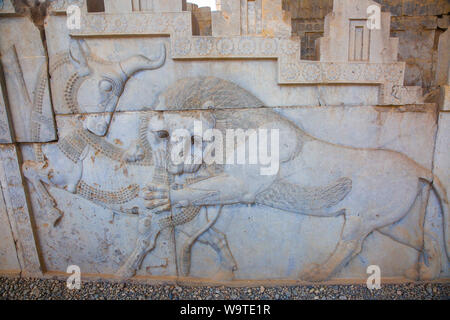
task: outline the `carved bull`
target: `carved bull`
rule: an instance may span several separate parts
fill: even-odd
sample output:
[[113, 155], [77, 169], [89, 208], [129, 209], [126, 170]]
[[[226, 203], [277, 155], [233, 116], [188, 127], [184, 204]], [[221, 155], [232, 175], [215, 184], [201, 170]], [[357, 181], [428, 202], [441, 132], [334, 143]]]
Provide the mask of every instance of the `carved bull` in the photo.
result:
[[[58, 66], [69, 62], [75, 69], [75, 73], [68, 78], [64, 93], [64, 99], [69, 109], [74, 113], [86, 113], [78, 103], [78, 96], [89, 100], [88, 106], [96, 106], [88, 111], [101, 115], [87, 117], [79, 127], [60, 138], [57, 143], [36, 148], [36, 161], [24, 161], [23, 172], [36, 191], [40, 204], [55, 225], [61, 220], [63, 213], [58, 207], [56, 202], [47, 190], [46, 185], [53, 186], [83, 197], [116, 213], [139, 215], [138, 230], [138, 238], [136, 246], [128, 259], [119, 271], [119, 275], [126, 278], [133, 276], [139, 268], [147, 253], [152, 250], [161, 231], [167, 228], [190, 221], [198, 216], [208, 215], [207, 211], [197, 208], [179, 209], [178, 216], [172, 217], [169, 206], [158, 201], [144, 203], [142, 186], [152, 181], [162, 184], [168, 184], [168, 177], [165, 160], [166, 144], [156, 139], [162, 137], [161, 132], [148, 130], [148, 123], [159, 120], [160, 115], [143, 115], [141, 119], [141, 135], [129, 150], [124, 150], [108, 142], [104, 137], [107, 133], [111, 120], [128, 79], [138, 71], [158, 69], [164, 65], [166, 57], [165, 45], [161, 44], [159, 56], [155, 59], [149, 59], [141, 55], [137, 55], [116, 63], [103, 60], [92, 54], [84, 42], [72, 41], [68, 57], [64, 56], [54, 64]], [[84, 182], [86, 161], [98, 154], [106, 157], [111, 163], [110, 168], [98, 168], [102, 170], [113, 170], [116, 164], [128, 166], [143, 166], [148, 170], [142, 180], [115, 190], [103, 190]], [[235, 269], [235, 263], [228, 249], [226, 237], [217, 230], [211, 229], [203, 235], [201, 240], [212, 247], [217, 252], [227, 269]], [[157, 216], [152, 215], [155, 210], [166, 212]]]

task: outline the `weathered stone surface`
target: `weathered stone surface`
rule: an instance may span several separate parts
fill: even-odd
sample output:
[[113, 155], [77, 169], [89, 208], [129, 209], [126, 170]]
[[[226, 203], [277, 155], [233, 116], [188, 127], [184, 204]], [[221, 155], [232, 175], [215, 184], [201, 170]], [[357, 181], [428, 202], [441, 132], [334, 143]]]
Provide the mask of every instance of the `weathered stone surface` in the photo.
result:
[[450, 86], [448, 85], [442, 85], [440, 89], [440, 98], [439, 103], [441, 107], [442, 110], [446, 111], [450, 111]]
[[212, 35], [212, 25], [211, 8], [207, 7], [199, 7], [195, 4], [187, 3], [187, 11], [192, 12], [192, 21], [193, 19], [192, 26], [193, 28], [192, 33], [193, 35], [210, 36]]
[[50, 12], [55, 13], [64, 13], [70, 5], [75, 5], [81, 8], [86, 11], [87, 11], [86, 1], [84, 0], [55, 0], [50, 3], [50, 9], [49, 7]]
[[[399, 61], [406, 61], [405, 80], [405, 85], [412, 86], [422, 86], [429, 92], [435, 85], [435, 76], [437, 69], [436, 65], [437, 61], [437, 38], [442, 31], [440, 29], [447, 29], [449, 18], [449, 1], [428, 1], [376, 0], [382, 7], [382, 12], [388, 12], [392, 13], [391, 36], [399, 38]], [[290, 12], [292, 16], [293, 34], [301, 36], [302, 42], [302, 59], [318, 60], [315, 44], [315, 40], [323, 35], [324, 29], [324, 17], [333, 10], [333, 0], [320, 1], [304, 0], [284, 0], [284, 9]]]
[[450, 113], [446, 112], [441, 112], [439, 116], [439, 129], [436, 142], [436, 147], [434, 169], [436, 175], [440, 177], [440, 180], [443, 184], [447, 191], [447, 197], [450, 198], [450, 157], [448, 151], [448, 147], [450, 144]]
[[6, 205], [4, 200], [3, 191], [2, 192], [0, 202], [0, 268], [1, 272], [20, 272], [21, 269], [18, 261], [17, 256], [15, 244], [12, 234], [11, 230], [11, 226], [7, 212]]
[[[320, 61], [327, 61], [341, 62], [350, 61], [367, 61], [381, 63], [387, 63], [397, 61], [398, 47], [398, 39], [390, 38], [390, 13], [381, 13], [381, 29], [375, 28], [369, 29], [367, 25], [367, 8], [372, 5], [376, 5], [376, 2], [366, 0], [354, 1], [334, 0], [333, 15], [327, 15], [325, 19], [325, 33], [324, 37], [320, 39]], [[358, 36], [362, 37], [358, 42]]]
[[105, 12], [110, 13], [124, 13], [133, 11], [132, 2], [131, 0], [107, 0], [109, 1], [105, 1]]
[[436, 74], [436, 84], [441, 86], [444, 85], [450, 85], [450, 31], [447, 31], [442, 34], [439, 39], [438, 56], [438, 60]]
[[[6, 92], [5, 88], [6, 88], [3, 77], [0, 81], [0, 143], [11, 143], [14, 141], [13, 132], [11, 128], [8, 113], [9, 108], [7, 108], [7, 102], [8, 104], [7, 98], [5, 94]], [[1, 68], [0, 69], [0, 77], [2, 75]]]
[[[318, 61], [301, 60], [301, 39], [291, 36], [291, 17], [282, 9], [282, 1], [221, 1], [219, 12], [213, 13], [210, 36], [195, 18], [196, 7], [180, 1], [135, 1], [109, 2], [102, 13], [82, 9], [81, 30], [67, 30], [64, 9], [70, 2], [55, 4], [45, 26], [52, 97], [58, 134], [55, 142], [1, 144], [1, 182], [10, 229], [0, 250], [9, 260], [0, 263], [0, 269], [16, 269], [11, 239], [17, 242], [17, 262], [23, 272], [38, 275], [65, 272], [70, 264], [80, 266], [82, 273], [110, 277], [192, 282], [199, 281], [234, 284], [262, 281], [360, 281], [367, 278], [367, 266], [379, 265], [385, 278], [424, 280], [450, 278], [449, 243], [447, 120], [435, 103], [423, 103], [422, 88], [404, 86], [405, 63], [397, 58], [397, 40], [390, 37], [390, 13], [382, 13], [381, 30], [368, 30], [365, 19], [370, 1], [334, 0], [334, 11], [327, 16]], [[329, 8], [329, 1], [320, 1], [316, 18]], [[11, 82], [13, 71], [9, 62], [4, 79]], [[16, 19], [8, 16], [1, 18], [0, 25]], [[238, 135], [236, 141], [225, 139], [232, 133]], [[192, 157], [191, 161], [175, 161], [181, 157]], [[17, 113], [21, 122], [27, 115]]]
[[9, 220], [14, 238], [16, 242], [17, 254], [22, 273], [24, 276], [42, 276], [43, 269], [38, 255], [38, 251], [32, 223], [32, 214], [28, 205], [28, 201], [21, 172], [18, 153], [16, 145], [0, 145], [0, 158], [1, 162], [0, 173], [0, 180]]
[[2, 0], [0, 4], [0, 15], [3, 14], [11, 14], [15, 13], [14, 7], [13, 6], [11, 2], [11, 0]]
[[49, 92], [46, 56], [39, 31], [28, 18], [16, 17], [5, 17], [0, 20], [0, 32], [2, 36], [0, 40], [0, 51], [2, 55], [1, 60], [5, 77], [7, 95], [9, 102], [11, 121], [13, 125], [16, 142], [48, 142], [56, 139], [56, 131], [54, 126], [53, 113]]
[[240, 14], [241, 6], [240, 0], [222, 0], [221, 3], [221, 7], [220, 11], [212, 12], [212, 34], [214, 37], [227, 36], [236, 36], [241, 34], [241, 18]]

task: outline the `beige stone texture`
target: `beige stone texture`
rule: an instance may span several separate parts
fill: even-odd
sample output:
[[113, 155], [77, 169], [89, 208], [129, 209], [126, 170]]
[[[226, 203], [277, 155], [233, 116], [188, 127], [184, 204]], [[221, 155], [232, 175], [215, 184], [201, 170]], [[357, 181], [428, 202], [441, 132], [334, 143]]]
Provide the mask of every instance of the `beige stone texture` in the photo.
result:
[[442, 85], [440, 88], [440, 92], [439, 103], [442, 111], [450, 111], [450, 86], [448, 85]]
[[212, 33], [213, 37], [230, 36], [237, 36], [241, 34], [241, 18], [240, 14], [241, 8], [241, 0], [223, 0], [221, 3], [221, 10], [219, 11], [212, 12]]
[[325, 33], [323, 38], [320, 38], [320, 61], [327, 61], [341, 62], [350, 61], [362, 61], [382, 63], [387, 63], [397, 61], [398, 49], [398, 39], [390, 38], [390, 13], [381, 13], [381, 29], [374, 29], [370, 30], [367, 25], [367, 8], [371, 5], [377, 5], [375, 1], [359, 0], [349, 1], [339, 0], [335, 0], [333, 4], [333, 13], [326, 16], [325, 21]]
[[17, 256], [16, 248], [14, 239], [12, 234], [11, 227], [3, 194], [3, 190], [0, 189], [1, 193], [0, 204], [0, 273], [19, 273], [21, 269]]
[[291, 15], [287, 12], [282, 9], [282, 0], [262, 0], [262, 14], [261, 18], [262, 22], [262, 32], [263, 36], [270, 37], [290, 37], [292, 32], [291, 27]]
[[[244, 285], [323, 282], [366, 282], [368, 265], [378, 265], [382, 270], [382, 280], [445, 281], [450, 277], [448, 113], [433, 103], [424, 103], [421, 86], [405, 86], [405, 62], [397, 57], [397, 40], [390, 37], [390, 13], [383, 12], [381, 30], [366, 31], [366, 7], [376, 2], [347, 0], [323, 1], [300, 1], [288, 8], [282, 1], [255, 0], [221, 1], [218, 13], [179, 1], [132, 1], [109, 3], [106, 12], [87, 13], [83, 8], [81, 30], [68, 30], [64, 10], [71, 1], [57, 1], [45, 23], [46, 50], [32, 22], [20, 25], [25, 18], [8, 15], [0, 16], [0, 31], [6, 30], [13, 34], [0, 37], [0, 46], [5, 84], [0, 119], [12, 120], [14, 131], [28, 127], [33, 84], [42, 61], [49, 60], [50, 88], [57, 134], [54, 141], [0, 141], [0, 273], [15, 272], [40, 277], [64, 273], [69, 265], [79, 265], [83, 274], [124, 280], [172, 282], [190, 285], [201, 282], [223, 285]], [[323, 28], [319, 60], [301, 60], [302, 41], [291, 33], [291, 19], [286, 10], [294, 8], [293, 19], [303, 19], [302, 36], [308, 36], [308, 51]], [[411, 8], [412, 1], [391, 2], [395, 15], [423, 13], [425, 25], [434, 7]], [[224, 154], [234, 153], [239, 162], [223, 164]], [[18, 25], [31, 36], [17, 37], [12, 26]], [[231, 131], [239, 135], [231, 145], [225, 141]], [[193, 157], [195, 161], [176, 162], [180, 155]], [[436, 19], [430, 17], [430, 30], [436, 27]], [[187, 139], [179, 144], [180, 131]], [[318, 21], [328, 13], [324, 26]]]
[[105, 12], [108, 13], [123, 13], [132, 12], [133, 10], [132, 5], [132, 1], [130, 0], [108, 0], [104, 2], [105, 4]]
[[0, 180], [7, 211], [12, 233], [16, 243], [17, 254], [22, 273], [22, 275], [30, 277], [37, 277], [42, 276], [43, 270], [40, 260], [32, 223], [33, 220], [32, 213], [29, 206], [27, 194], [21, 171], [17, 146], [13, 145], [0, 145], [0, 158], [1, 162], [0, 173]]
[[[10, 121], [8, 113], [9, 108], [7, 106], [8, 101], [5, 94], [5, 90], [6, 86], [3, 77], [0, 81], [0, 143], [12, 143], [14, 140], [14, 134], [11, 128]], [[2, 71], [0, 67], [0, 76], [2, 76]]]
[[195, 4], [187, 3], [187, 11], [192, 12], [192, 25], [193, 29], [192, 33], [193, 35], [208, 36], [212, 36], [212, 25], [211, 8], [207, 7], [199, 7]]
[[47, 68], [47, 59], [39, 31], [33, 23], [27, 17], [9, 17], [0, 19], [0, 32], [2, 36], [0, 40], [0, 50], [8, 101], [9, 111], [14, 130], [14, 135], [17, 142], [48, 142], [56, 139], [56, 132], [54, 124], [53, 113], [49, 92]]
[[0, 7], [0, 15], [5, 14], [11, 14], [15, 13], [14, 7], [13, 6], [11, 0], [2, 0], [3, 4]]
[[[388, 12], [392, 13], [391, 26], [391, 36], [399, 39], [399, 60], [406, 62], [405, 77], [405, 85], [412, 86], [422, 86], [426, 92], [432, 91], [435, 84], [435, 77], [437, 70], [437, 40], [442, 30], [448, 29], [449, 14], [449, 2], [445, 0], [435, 0], [425, 1], [413, 0], [409, 1], [395, 0], [376, 0], [382, 7], [382, 12]], [[316, 53], [315, 40], [323, 36], [325, 15], [333, 11], [333, 0], [284, 0], [283, 8], [292, 14], [292, 22], [293, 34], [301, 36], [302, 45], [302, 59], [319, 60]]]
[[153, 0], [153, 11], [156, 12], [179, 12], [183, 11], [185, 6], [186, 2], [185, 0]]
[[448, 30], [442, 34], [439, 39], [438, 54], [438, 60], [436, 72], [436, 84], [441, 86], [446, 85], [450, 85], [450, 31]]
[[440, 112], [439, 117], [439, 130], [437, 134], [436, 144], [436, 148], [434, 162], [434, 171], [435, 173], [443, 184], [447, 191], [447, 197], [450, 198], [450, 155], [449, 151], [450, 139], [450, 112]]
[[61, 14], [66, 12], [67, 8], [71, 5], [75, 5], [79, 7], [85, 12], [87, 11], [86, 2], [86, 0], [55, 0], [50, 3], [49, 11], [54, 14]]

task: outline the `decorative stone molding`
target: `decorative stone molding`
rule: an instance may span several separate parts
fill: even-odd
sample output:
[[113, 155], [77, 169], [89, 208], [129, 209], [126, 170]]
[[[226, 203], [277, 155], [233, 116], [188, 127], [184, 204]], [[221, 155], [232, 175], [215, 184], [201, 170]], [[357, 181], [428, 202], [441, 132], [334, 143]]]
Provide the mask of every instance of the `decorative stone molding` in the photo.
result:
[[[240, 21], [247, 21], [238, 14], [247, 7], [247, 1], [233, 0], [222, 3], [222, 11], [213, 13], [213, 37], [193, 37], [190, 12], [170, 13], [154, 13], [110, 14], [106, 15], [90, 14], [83, 14], [82, 29], [78, 31], [72, 31], [71, 35], [76, 37], [130, 35], [170, 35], [173, 59], [249, 59], [272, 58], [278, 60], [279, 84], [313, 84], [317, 83], [342, 84], [363, 83], [380, 85], [379, 104], [397, 105], [423, 102], [421, 88], [403, 88], [405, 63], [397, 62], [398, 39], [389, 38], [390, 18], [389, 13], [382, 13], [381, 30], [368, 30], [366, 25], [367, 15], [365, 8], [376, 3], [371, 1], [353, 3], [349, 6], [344, 6], [344, 2], [340, 0], [336, 2], [335, 11], [326, 18], [327, 31], [324, 38], [320, 39], [320, 62], [300, 61], [300, 47], [299, 38], [290, 36], [290, 21], [284, 33], [269, 31], [270, 21], [264, 19], [266, 15], [271, 17], [282, 16], [281, 1], [269, 5], [265, 2], [260, 3], [264, 9], [261, 14], [261, 35], [251, 35]], [[349, 61], [349, 31], [331, 35], [329, 30], [348, 30], [352, 28], [348, 21], [357, 21], [361, 21], [363, 29], [371, 33], [370, 40], [367, 44], [367, 61]], [[224, 14], [230, 27], [218, 26]], [[353, 6], [353, 11], [343, 10]], [[232, 26], [242, 26], [234, 31]], [[380, 47], [389, 49], [383, 49], [377, 53]], [[237, 14], [230, 14], [234, 9]], [[128, 21], [134, 22], [128, 26]], [[217, 30], [223, 30], [223, 35]]]

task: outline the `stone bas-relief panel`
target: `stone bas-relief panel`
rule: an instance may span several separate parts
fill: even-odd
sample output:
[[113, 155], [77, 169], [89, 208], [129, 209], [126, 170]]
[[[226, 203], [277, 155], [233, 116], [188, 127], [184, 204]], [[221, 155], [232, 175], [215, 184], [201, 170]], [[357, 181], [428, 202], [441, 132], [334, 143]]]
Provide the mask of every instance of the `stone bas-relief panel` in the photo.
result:
[[[65, 238], [70, 234], [77, 239], [97, 237], [79, 248], [90, 257], [83, 259], [87, 269], [96, 260], [96, 271], [127, 278], [150, 271], [152, 275], [167, 275], [183, 277], [204, 277], [215, 280], [282, 279], [320, 281], [336, 277], [348, 278], [363, 277], [367, 263], [379, 260], [387, 269], [386, 276], [426, 279], [438, 278], [449, 271], [446, 261], [435, 255], [446, 251], [446, 227], [447, 215], [445, 190], [431, 172], [431, 153], [416, 154], [415, 149], [428, 150], [433, 143], [436, 115], [432, 109], [387, 110], [344, 108], [298, 108], [274, 110], [265, 108], [258, 99], [234, 84], [217, 78], [183, 79], [160, 96], [159, 102], [164, 112], [115, 113], [106, 138], [95, 136], [82, 126], [82, 120], [98, 116], [58, 116], [61, 139], [58, 143], [41, 147], [46, 162], [25, 161], [24, 172], [36, 191], [44, 181], [53, 199], [51, 203], [60, 213], [59, 224], [53, 229], [54, 217], [41, 213], [43, 238], [59, 241], [48, 235]], [[215, 128], [224, 133], [229, 129], [280, 129], [280, 172], [271, 176], [261, 175], [259, 166], [243, 165], [177, 165], [166, 159], [174, 145], [170, 139], [176, 129], [187, 128], [194, 139], [194, 121], [200, 121], [204, 129]], [[74, 198], [80, 197], [91, 202], [95, 209], [84, 211], [82, 220], [99, 220], [107, 225], [101, 233], [97, 228], [84, 238], [82, 230], [66, 224], [65, 211], [69, 210], [69, 220], [76, 220], [84, 202], [74, 205]], [[435, 216], [434, 226], [441, 226], [436, 238], [427, 238], [424, 226], [429, 217], [427, 206], [428, 193], [435, 198], [434, 206], [445, 209]], [[313, 123], [318, 114], [324, 119], [343, 119], [340, 126], [329, 126], [326, 132], [316, 131], [314, 135], [303, 129], [301, 123]], [[365, 122], [368, 137], [364, 145], [346, 135], [342, 127], [358, 120]], [[204, 107], [229, 98], [233, 107], [256, 105], [261, 107], [252, 109], [189, 111], [193, 101]], [[215, 84], [202, 91], [180, 90], [184, 85], [202, 82]], [[59, 254], [53, 248], [51, 264], [61, 268]], [[401, 251], [394, 261], [385, 258], [384, 246], [390, 252]], [[411, 128], [409, 133], [397, 124], [407, 120]], [[424, 140], [417, 140], [412, 133], [419, 130]], [[320, 229], [321, 242], [313, 241]], [[35, 210], [39, 211], [40, 201], [34, 201]], [[128, 247], [119, 248], [128, 239]], [[131, 231], [123, 234], [123, 229], [129, 227]], [[209, 149], [205, 138], [204, 152]], [[343, 266], [351, 263], [348, 272]], [[117, 255], [110, 260], [104, 256]], [[169, 261], [163, 268], [159, 263]]]
[[[239, 24], [227, 34], [218, 34], [221, 23], [211, 25], [214, 37], [192, 36], [191, 13], [181, 10], [181, 1], [174, 0], [168, 8], [135, 7], [137, 1], [111, 1], [105, 8], [108, 13], [88, 13], [82, 7], [82, 29], [68, 30], [62, 9], [71, 1], [62, 1], [45, 23], [53, 106], [58, 134], [56, 140], [18, 140], [24, 142], [45, 142], [1, 145], [2, 187], [20, 268], [31, 274], [65, 272], [68, 265], [79, 265], [83, 273], [107, 277], [186, 281], [204, 280], [222, 283], [243, 280], [321, 281], [366, 278], [367, 265], [380, 265], [383, 277], [422, 280], [449, 278], [448, 184], [444, 125], [435, 104], [424, 104], [420, 88], [404, 86], [404, 63], [396, 60], [396, 40], [389, 37], [389, 14], [383, 14], [382, 30], [373, 32], [368, 46], [358, 57], [354, 40], [369, 1], [348, 1], [337, 0], [334, 15], [329, 15], [320, 61], [301, 61], [299, 40], [290, 36], [289, 18], [281, 9], [281, 1], [260, 1], [242, 6], [245, 1], [224, 1], [223, 12], [213, 15], [213, 20], [224, 18], [228, 10]], [[30, 80], [26, 76], [28, 57], [23, 57], [20, 45], [7, 45], [5, 79], [22, 89], [10, 102], [31, 110]], [[243, 155], [244, 164], [224, 164], [219, 151], [240, 153], [247, 143], [259, 141], [256, 163], [252, 155]], [[223, 139], [231, 130], [255, 130], [256, 136], [245, 137], [228, 147]], [[351, 31], [336, 34], [349, 44], [336, 52], [331, 38], [338, 25]], [[187, 136], [186, 150], [178, 150], [177, 137], [181, 128]], [[176, 155], [193, 156], [195, 163], [174, 163]], [[22, 112], [21, 122], [27, 123], [29, 114]], [[8, 17], [2, 24], [13, 23], [16, 17]], [[273, 21], [284, 21], [279, 30]]]

